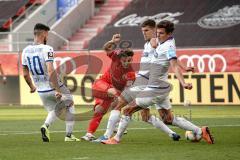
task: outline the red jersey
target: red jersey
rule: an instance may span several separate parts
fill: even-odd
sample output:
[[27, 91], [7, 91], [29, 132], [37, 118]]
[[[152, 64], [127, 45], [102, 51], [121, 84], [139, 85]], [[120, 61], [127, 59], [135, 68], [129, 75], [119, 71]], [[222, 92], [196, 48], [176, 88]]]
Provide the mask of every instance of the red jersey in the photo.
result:
[[[121, 63], [120, 60], [120, 59], [117, 54], [118, 53], [117, 51], [113, 51], [108, 55], [112, 60], [110, 67], [107, 70], [102, 76], [101, 78], [105, 80], [107, 82], [111, 84], [117, 89], [121, 91], [122, 91], [128, 82], [129, 81], [131, 81], [125, 78], [123, 78], [127, 76], [124, 76], [130, 73], [135, 75], [132, 66], [127, 67], [129, 68], [124, 68]], [[131, 80], [132, 82], [135, 78], [136, 77], [131, 75]]]

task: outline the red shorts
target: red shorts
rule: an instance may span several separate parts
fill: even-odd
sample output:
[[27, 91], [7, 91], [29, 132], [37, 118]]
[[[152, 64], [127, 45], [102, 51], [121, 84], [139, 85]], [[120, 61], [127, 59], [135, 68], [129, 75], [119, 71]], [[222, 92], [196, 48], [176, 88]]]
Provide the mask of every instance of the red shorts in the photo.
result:
[[110, 106], [114, 99], [109, 97], [107, 93], [108, 89], [113, 87], [112, 84], [111, 84], [107, 82], [103, 79], [99, 79], [95, 81], [92, 87], [92, 90], [93, 96], [95, 99], [95, 104], [94, 108], [98, 105], [102, 106], [105, 110], [108, 110]]

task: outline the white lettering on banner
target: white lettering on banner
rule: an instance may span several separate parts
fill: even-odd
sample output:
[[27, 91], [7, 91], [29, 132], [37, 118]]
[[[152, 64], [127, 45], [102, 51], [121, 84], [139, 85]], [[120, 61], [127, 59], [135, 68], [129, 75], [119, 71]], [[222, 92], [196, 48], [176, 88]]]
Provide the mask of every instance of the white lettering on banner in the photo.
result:
[[136, 15], [138, 14], [132, 14], [125, 17], [117, 21], [114, 25], [115, 27], [132, 26], [137, 26], [141, 24], [144, 20], [148, 19], [152, 19], [158, 22], [164, 20], [168, 20], [174, 23], [175, 24], [179, 23], [179, 20], [177, 20], [174, 18], [180, 16], [184, 14], [184, 12], [178, 12], [174, 13], [168, 12], [164, 12], [166, 13], [159, 13], [155, 15], [151, 16], [145, 16], [141, 17]]
[[214, 29], [225, 28], [230, 27], [235, 25], [240, 24], [240, 5], [234, 5], [230, 7], [227, 6], [222, 9], [219, 9], [218, 11], [204, 16], [198, 20], [198, 25], [201, 27], [209, 29]]
[[208, 59], [208, 67], [210, 72], [215, 72], [216, 68], [216, 59], [220, 59], [221, 60], [223, 64], [221, 72], [225, 72], [227, 65], [226, 59], [221, 55], [220, 54], [208, 55], [204, 54], [206, 55], [182, 55], [178, 57], [180, 58], [178, 58], [180, 61], [184, 59], [188, 60], [187, 61], [187, 66], [194, 66], [194, 59], [198, 60], [197, 61], [197, 64], [198, 70], [200, 73], [204, 72], [205, 68], [206, 68], [205, 65], [206, 65], [204, 60], [207, 59]]
[[[76, 64], [74, 60], [72, 59], [74, 58], [68, 57], [55, 57], [54, 60], [54, 67], [56, 68], [60, 66], [60, 72], [66, 74], [67, 70], [68, 69], [66, 68], [71, 66], [67, 66], [67, 63], [68, 61], [71, 62], [72, 65], [71, 72], [72, 70], [71, 74], [75, 74], [76, 70]], [[57, 62], [59, 62], [59, 65], [57, 65]]]

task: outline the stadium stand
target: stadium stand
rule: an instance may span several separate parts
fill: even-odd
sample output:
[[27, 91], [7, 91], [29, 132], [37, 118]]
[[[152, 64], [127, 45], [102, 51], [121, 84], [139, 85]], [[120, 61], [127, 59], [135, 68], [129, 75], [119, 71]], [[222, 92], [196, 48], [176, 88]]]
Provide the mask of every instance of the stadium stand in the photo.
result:
[[[0, 10], [4, 10], [4, 12], [1, 12], [0, 17], [0, 32], [2, 32], [0, 35], [0, 50], [3, 51], [9, 51], [11, 47], [9, 47], [8, 32], [13, 30], [21, 21], [23, 18], [24, 20], [25, 14], [26, 14], [28, 14], [37, 8], [36, 6], [38, 6], [45, 2], [45, 0], [12, 0], [10, 1], [1, 1], [0, 4]], [[25, 13], [28, 11], [26, 10], [29, 10], [28, 13]]]
[[20, 16], [23, 15], [26, 9], [27, 8], [33, 4], [36, 3], [40, 4], [44, 2], [46, 0], [14, 0], [12, 1], [4, 1], [0, 2], [0, 10], [4, 10], [4, 12], [1, 12], [0, 17], [0, 31], [4, 31], [9, 30], [11, 25], [14, 20], [15, 19]]
[[89, 49], [100, 49], [107, 40], [109, 40], [114, 33], [122, 33], [124, 39], [130, 40], [134, 42], [133, 47], [136, 48], [142, 48], [144, 43], [141, 32], [138, 26], [139, 26], [141, 20], [147, 18], [152, 18], [158, 21], [166, 19], [173, 21], [176, 25], [175, 36], [176, 42], [178, 47], [200, 47], [223, 46], [239, 46], [240, 42], [239, 36], [240, 30], [239, 24], [240, 10], [239, 0], [220, 0], [216, 1], [208, 0], [203, 1], [199, 0], [190, 1], [186, 4], [181, 1], [171, 0], [153, 0], [149, 1], [139, 0], [133, 0], [113, 21], [105, 27], [103, 31], [90, 40], [89, 45]]
[[7, 29], [9, 28], [12, 21], [12, 17], [13, 17], [17, 14], [21, 14], [21, 12], [25, 9], [23, 8], [28, 2], [28, 0], [19, 0], [18, 3], [15, 1], [6, 1], [0, 2], [0, 10], [4, 10], [4, 12], [1, 12], [0, 16], [1, 22], [0, 20], [0, 25], [2, 29]]
[[[70, 41], [69, 49], [72, 50], [78, 50], [86, 48], [88, 48], [88, 44], [91, 39], [102, 31], [104, 27], [112, 21], [121, 11], [125, 9], [125, 7], [132, 1], [130, 0], [108, 0], [100, 7], [98, 12], [89, 20], [87, 22], [83, 27], [79, 29], [77, 33], [76, 33], [69, 39]], [[61, 48], [62, 50], [66, 50], [67, 48], [67, 46], [66, 45]]]

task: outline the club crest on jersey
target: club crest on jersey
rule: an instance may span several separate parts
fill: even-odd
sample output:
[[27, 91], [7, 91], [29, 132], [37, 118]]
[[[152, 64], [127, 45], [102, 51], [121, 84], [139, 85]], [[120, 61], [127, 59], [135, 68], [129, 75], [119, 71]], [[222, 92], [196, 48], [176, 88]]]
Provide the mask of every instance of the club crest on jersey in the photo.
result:
[[53, 58], [53, 52], [48, 52], [48, 58]]

